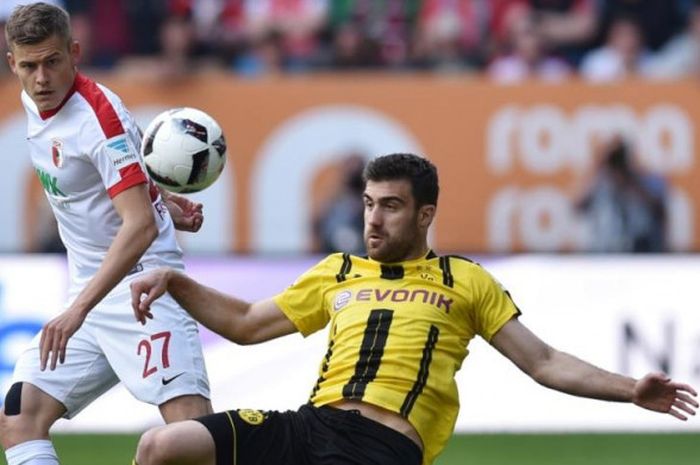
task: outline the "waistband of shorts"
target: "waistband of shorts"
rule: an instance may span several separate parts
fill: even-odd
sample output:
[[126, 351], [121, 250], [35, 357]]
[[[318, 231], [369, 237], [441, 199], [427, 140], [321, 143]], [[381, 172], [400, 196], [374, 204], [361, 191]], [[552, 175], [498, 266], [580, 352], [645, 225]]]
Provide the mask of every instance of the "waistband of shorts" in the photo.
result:
[[[135, 278], [141, 273], [150, 271], [164, 267], [169, 267], [180, 271], [184, 271], [184, 265], [181, 263], [175, 263], [171, 264], [162, 262], [158, 260], [141, 260], [127, 273], [119, 284], [103, 298], [103, 301], [108, 299], [116, 294], [120, 292], [121, 287]], [[84, 281], [86, 282], [77, 283], [73, 283], [69, 289], [67, 298], [66, 309], [82, 291], [89, 280]]]
[[307, 408], [315, 409], [321, 418], [334, 421], [343, 420], [355, 422], [362, 425], [363, 430], [369, 435], [380, 438], [388, 443], [400, 445], [418, 458], [418, 463], [422, 462], [423, 453], [420, 448], [414, 441], [404, 434], [398, 431], [372, 419], [363, 416], [359, 410], [349, 410], [341, 409], [328, 405], [318, 407], [309, 404], [302, 406], [302, 409]]
[[167, 267], [175, 269], [180, 271], [184, 271], [184, 266], [181, 262], [179, 263], [175, 262], [173, 263], [165, 262], [158, 260], [141, 260], [128, 271], [124, 279], [131, 279], [136, 275], [140, 273], [149, 271], [154, 270], [160, 268]]

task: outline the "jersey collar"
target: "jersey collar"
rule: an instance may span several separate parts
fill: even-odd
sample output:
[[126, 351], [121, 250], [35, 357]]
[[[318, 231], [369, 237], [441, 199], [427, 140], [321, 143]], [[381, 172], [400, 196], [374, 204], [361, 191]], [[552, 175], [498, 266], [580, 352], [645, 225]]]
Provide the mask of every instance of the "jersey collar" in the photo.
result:
[[385, 263], [374, 260], [371, 257], [367, 256], [366, 257], [370, 262], [377, 263], [381, 265], [390, 265], [388, 266], [399, 265], [404, 266], [413, 264], [418, 263], [425, 260], [429, 260], [438, 257], [432, 249], [428, 249], [427, 253], [420, 257], [410, 260], [400, 262], [392, 263]]

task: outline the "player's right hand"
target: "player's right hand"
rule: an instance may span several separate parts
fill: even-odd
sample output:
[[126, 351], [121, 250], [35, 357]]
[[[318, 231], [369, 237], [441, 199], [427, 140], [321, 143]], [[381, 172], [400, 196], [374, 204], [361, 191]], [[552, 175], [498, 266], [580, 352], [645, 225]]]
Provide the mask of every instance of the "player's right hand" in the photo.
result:
[[83, 322], [86, 314], [75, 308], [69, 308], [47, 323], [42, 330], [39, 344], [40, 352], [40, 367], [43, 372], [49, 363], [49, 357], [51, 357], [50, 364], [50, 370], [55, 370], [57, 362], [64, 363], [66, 354], [66, 349], [69, 338], [79, 329]]
[[146, 324], [147, 319], [152, 319], [153, 317], [150, 309], [150, 305], [167, 291], [169, 268], [162, 268], [135, 279], [131, 282], [130, 287], [132, 299], [132, 306], [136, 320], [140, 322], [142, 325]]

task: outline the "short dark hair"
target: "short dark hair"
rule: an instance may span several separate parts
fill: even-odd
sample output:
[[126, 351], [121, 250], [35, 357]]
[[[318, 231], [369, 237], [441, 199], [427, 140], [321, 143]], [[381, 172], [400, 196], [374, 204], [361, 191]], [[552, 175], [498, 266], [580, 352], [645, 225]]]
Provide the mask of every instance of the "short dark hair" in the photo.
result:
[[378, 181], [406, 179], [411, 183], [412, 193], [418, 207], [425, 205], [437, 205], [439, 190], [437, 167], [427, 159], [411, 153], [395, 153], [374, 158], [366, 166], [363, 173], [363, 181]]
[[66, 11], [59, 7], [42, 2], [17, 6], [13, 11], [6, 24], [5, 29], [6, 42], [10, 50], [16, 45], [31, 45], [40, 43], [54, 35], [64, 40], [68, 46], [72, 38], [69, 15]]

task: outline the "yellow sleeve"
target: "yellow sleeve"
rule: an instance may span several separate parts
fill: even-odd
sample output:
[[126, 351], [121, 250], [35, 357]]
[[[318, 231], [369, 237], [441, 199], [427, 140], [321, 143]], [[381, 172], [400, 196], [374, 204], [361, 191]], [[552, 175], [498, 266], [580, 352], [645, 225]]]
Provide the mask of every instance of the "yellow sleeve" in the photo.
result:
[[486, 341], [490, 341], [493, 336], [512, 318], [520, 315], [520, 311], [514, 303], [509, 294], [497, 280], [488, 272], [479, 266], [479, 270], [475, 279], [476, 293], [475, 312], [477, 331]]
[[273, 298], [275, 302], [282, 311], [293, 323], [301, 334], [305, 337], [325, 327], [329, 320], [330, 316], [324, 305], [326, 289], [335, 281], [335, 275], [333, 271], [340, 266], [338, 260], [338, 253], [329, 256], [305, 272], [288, 288]]

